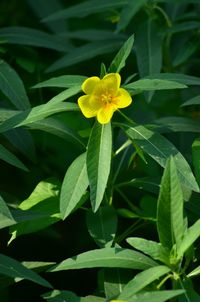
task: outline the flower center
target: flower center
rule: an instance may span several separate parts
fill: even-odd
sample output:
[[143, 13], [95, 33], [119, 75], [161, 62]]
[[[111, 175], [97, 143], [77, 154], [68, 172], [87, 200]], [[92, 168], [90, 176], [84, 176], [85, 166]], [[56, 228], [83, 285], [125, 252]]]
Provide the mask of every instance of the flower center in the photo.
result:
[[114, 103], [113, 102], [113, 96], [112, 95], [107, 93], [108, 94], [102, 94], [100, 98], [102, 103], [104, 104], [102, 105], [106, 105]]

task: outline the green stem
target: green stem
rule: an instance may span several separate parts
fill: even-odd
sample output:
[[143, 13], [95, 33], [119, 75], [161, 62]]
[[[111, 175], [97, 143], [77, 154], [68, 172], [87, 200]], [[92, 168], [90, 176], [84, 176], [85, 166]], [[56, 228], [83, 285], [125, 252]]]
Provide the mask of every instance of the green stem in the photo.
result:
[[137, 213], [139, 213], [139, 209], [131, 203], [124, 193], [119, 189], [120, 188], [115, 187], [116, 191], [120, 194], [126, 203], [127, 203], [131, 210]]

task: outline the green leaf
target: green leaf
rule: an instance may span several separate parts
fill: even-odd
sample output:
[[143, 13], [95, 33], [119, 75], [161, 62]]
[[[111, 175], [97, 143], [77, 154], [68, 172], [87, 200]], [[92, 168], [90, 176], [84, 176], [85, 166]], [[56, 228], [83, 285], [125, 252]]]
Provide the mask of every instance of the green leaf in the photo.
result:
[[6, 204], [2, 197], [0, 195], [0, 229], [7, 227], [16, 223], [16, 222], [11, 213], [9, 210], [9, 209]]
[[186, 41], [184, 45], [180, 49], [177, 53], [173, 61], [173, 65], [176, 66], [177, 66], [184, 63], [186, 61], [199, 49], [199, 45], [200, 45], [199, 41], [195, 36], [194, 38], [189, 40], [190, 41]]
[[[200, 133], [200, 125], [198, 121], [191, 118], [180, 117], [170, 116], [171, 117], [166, 117], [160, 118], [154, 121], [153, 128], [151, 129], [155, 129], [161, 133], [174, 132], [195, 132]], [[148, 127], [149, 129], [149, 124]], [[150, 127], [152, 126], [151, 124]]]
[[37, 106], [32, 108], [32, 109], [21, 112], [10, 118], [0, 125], [0, 133], [7, 131], [13, 128], [27, 125], [42, 120], [47, 117], [54, 114], [67, 111], [79, 111], [79, 108], [77, 104], [71, 103], [66, 103], [62, 102], [64, 103], [60, 103], [50, 104], [48, 103]]
[[36, 156], [35, 147], [33, 139], [31, 135], [27, 130], [20, 128], [16, 129], [13, 129], [4, 133], [3, 135], [7, 138], [9, 142], [25, 156], [29, 159], [34, 162], [36, 161]]
[[200, 139], [195, 139], [192, 145], [192, 156], [194, 169], [197, 182], [200, 187]]
[[172, 298], [182, 294], [184, 293], [184, 290], [165, 290], [167, 291], [162, 291], [148, 292], [142, 293], [135, 295], [126, 302], [161, 302], [168, 301]]
[[89, 180], [90, 190], [90, 195], [92, 208], [95, 213], [98, 209], [102, 201], [106, 187], [110, 171], [111, 160], [112, 144], [112, 136], [111, 125], [110, 123], [102, 125], [96, 122], [91, 132], [88, 144], [87, 155], [86, 164], [87, 162], [87, 171]]
[[161, 244], [154, 241], [148, 240], [141, 238], [135, 237], [131, 237], [126, 240], [132, 247], [133, 247], [152, 257], [153, 259], [158, 260], [166, 264], [168, 264], [169, 263], [170, 251], [166, 248], [161, 245]]
[[62, 185], [61, 189], [60, 202], [60, 207], [61, 217], [64, 219], [72, 212], [79, 202], [81, 198], [85, 192], [89, 184], [87, 173], [86, 164], [86, 155], [87, 154], [83, 153], [73, 161], [73, 162], [68, 169], [65, 175]]
[[200, 95], [198, 95], [188, 100], [181, 105], [181, 107], [188, 106], [189, 106], [193, 105], [191, 106], [200, 105]]
[[21, 203], [20, 202], [19, 208], [23, 210], [27, 210], [38, 204], [44, 200], [51, 197], [58, 197], [59, 191], [59, 184], [57, 180], [49, 179], [51, 180], [42, 181], [37, 185], [29, 197]]
[[197, 77], [183, 74], [173, 73], [159, 73], [157, 74], [153, 74], [146, 77], [146, 78], [151, 79], [159, 79], [164, 80], [175, 81], [189, 86], [192, 85], [200, 85], [200, 79]]
[[44, 118], [46, 119], [37, 122], [33, 122], [33, 123], [27, 125], [29, 129], [37, 130], [41, 130], [52, 134], [57, 136], [69, 142], [75, 143], [80, 147], [85, 149], [85, 145], [83, 142], [81, 137], [73, 130], [69, 128], [66, 124], [66, 122], [63, 122], [56, 118]]
[[156, 194], [158, 194], [160, 186], [160, 180], [159, 178], [145, 177], [143, 178], [134, 178], [126, 182], [117, 184], [116, 186], [119, 187], [126, 186], [130, 186], [135, 187], [141, 190], [149, 192]]
[[180, 259], [192, 244], [199, 238], [200, 234], [200, 219], [198, 219], [187, 231], [183, 238], [181, 243], [179, 247], [178, 248], [177, 255], [177, 259]]
[[[103, 270], [104, 274], [104, 290], [106, 297], [106, 299], [110, 301], [112, 299], [114, 299], [119, 296], [122, 291], [123, 288], [129, 279], [129, 274], [127, 274], [127, 270], [115, 268], [111, 268], [109, 269], [105, 269]], [[130, 275], [132, 275], [131, 273], [130, 271]]]
[[19, 278], [26, 279], [41, 285], [47, 287], [51, 288], [52, 286], [44, 279], [34, 272], [28, 269], [19, 262], [7, 256], [0, 254], [0, 274], [1, 274], [14, 278]]
[[84, 62], [99, 55], [101, 55], [112, 52], [118, 49], [121, 45], [121, 40], [114, 40], [109, 41], [109, 40], [103, 43], [101, 42], [94, 42], [88, 43], [82, 46], [75, 48], [66, 55], [60, 58], [47, 68], [46, 72], [51, 72], [64, 68], [68, 67], [81, 62]]
[[124, 66], [125, 66], [126, 60], [130, 54], [132, 50], [134, 41], [134, 35], [133, 35], [129, 37], [129, 38], [123, 45], [117, 54], [114, 58], [110, 65], [109, 70], [108, 68], [108, 73], [113, 73], [111, 72], [119, 73]]
[[29, 171], [28, 170], [24, 164], [13, 154], [9, 151], [3, 146], [0, 143], [0, 159], [10, 164], [11, 165], [12, 165], [25, 171]]
[[127, 4], [127, 0], [91, 0], [87, 1], [84, 1], [84, 2], [59, 11], [43, 19], [43, 22], [53, 21], [58, 20], [76, 17], [80, 18], [85, 17], [91, 14], [105, 12], [103, 11], [113, 10], [123, 6]]
[[138, 144], [143, 151], [144, 151], [163, 167], [165, 167], [166, 163], [168, 157], [173, 156], [177, 168], [178, 174], [180, 178], [181, 184], [199, 193], [199, 188], [194, 177], [189, 165], [183, 156], [176, 148], [172, 143], [165, 138], [159, 134], [151, 131], [142, 126], [131, 127], [127, 128], [122, 126], [122, 127], [129, 138], [133, 140], [134, 143]]
[[106, 207], [99, 207], [98, 211], [94, 214], [90, 209], [87, 213], [86, 220], [87, 218], [87, 224], [88, 230], [91, 236], [100, 247], [111, 247], [113, 242], [114, 237], [117, 229], [117, 217], [116, 212], [113, 208], [109, 206]]
[[124, 86], [125, 89], [132, 90], [151, 91], [161, 90], [176, 89], [180, 89], [187, 88], [187, 86], [174, 81], [163, 80], [157, 79], [142, 79], [128, 84]]
[[175, 243], [178, 249], [182, 243], [182, 238], [184, 233], [183, 210], [183, 198], [181, 189], [174, 160], [173, 161], [173, 157], [170, 157], [167, 162], [161, 182], [161, 186], [158, 200], [157, 213], [157, 228], [159, 236], [160, 241], [164, 247], [172, 248]]
[[137, 61], [140, 77], [142, 77], [160, 72], [162, 64], [162, 36], [159, 32], [158, 30], [158, 26], [152, 19], [148, 19], [147, 21], [142, 22], [135, 32], [135, 41]]
[[[59, 193], [60, 185], [57, 180], [53, 180], [43, 181], [38, 184], [30, 196], [19, 205], [19, 209], [20, 209], [24, 212], [25, 218], [24, 220], [23, 214], [20, 218], [17, 218], [13, 215], [18, 222], [17, 224], [10, 227], [10, 232], [12, 236], [9, 243], [17, 237], [21, 235], [36, 232], [47, 227], [52, 224], [60, 220], [59, 209], [59, 199], [58, 195]], [[26, 216], [30, 214], [28, 213], [32, 213], [32, 216], [27, 219]]]
[[116, 33], [110, 30], [104, 29], [97, 29], [89, 28], [87, 29], [83, 29], [72, 31], [71, 30], [67, 32], [59, 34], [61, 35], [61, 36], [65, 38], [65, 37], [74, 39], [78, 39], [87, 41], [91, 42], [92, 41], [100, 41], [111, 40], [122, 39], [126, 39], [127, 36], [124, 34], [117, 34], [116, 36]]
[[53, 291], [43, 294], [42, 297], [49, 302], [65, 302], [63, 301], [72, 302], [105, 302], [105, 299], [101, 297], [94, 296], [78, 297], [77, 295], [70, 291], [62, 290], [64, 291], [57, 290], [53, 290]]
[[[62, 39], [55, 35], [50, 34], [43, 31], [25, 27], [17, 27], [11, 26], [9, 27], [5, 27], [0, 29], [0, 38], [4, 38], [7, 43], [11, 44], [28, 45], [38, 47], [44, 47], [44, 48], [56, 50], [60, 52], [67, 51], [69, 47]], [[71, 50], [71, 45], [70, 48]]]
[[146, 4], [147, 0], [136, 0], [133, 2], [132, 0], [128, 0], [127, 3], [127, 4], [123, 9], [120, 16], [120, 19], [117, 25], [117, 30], [118, 32], [126, 28], [130, 22], [131, 20], [138, 11]]
[[63, 76], [55, 77], [51, 78], [45, 81], [39, 83], [32, 87], [33, 88], [53, 87], [69, 88], [75, 86], [81, 86], [83, 82], [84, 81], [88, 78], [84, 76], [72, 75], [61, 75]]
[[200, 266], [197, 267], [188, 274], [187, 277], [190, 278], [194, 277], [200, 274]]
[[42, 297], [48, 302], [59, 302], [63, 301], [72, 302], [80, 302], [80, 298], [77, 295], [70, 291], [66, 291], [54, 290], [53, 291], [43, 294]]
[[155, 266], [157, 267], [153, 267], [146, 270], [137, 274], [133, 279], [126, 284], [121, 293], [118, 297], [119, 300], [126, 300], [130, 299], [133, 295], [137, 293], [141, 290], [145, 288], [145, 287], [161, 277], [161, 276], [165, 275], [170, 272], [170, 268], [169, 268], [165, 266]]
[[[28, 3], [31, 8], [34, 12], [40, 19], [45, 17], [62, 9], [64, 7], [63, 6], [59, 0], [51, 0], [51, 2], [48, 1], [50, 0], [28, 0]], [[47, 22], [45, 25], [53, 32], [58, 33], [65, 32], [67, 27], [65, 22], [63, 19], [62, 21], [56, 22]]]
[[80, 269], [84, 268], [107, 267], [125, 268], [134, 269], [146, 269], [157, 265], [157, 263], [140, 253], [128, 249], [118, 248], [104, 248], [100, 249], [89, 251], [63, 261], [59, 264], [55, 266], [48, 271], [53, 272], [63, 270]]
[[48, 102], [49, 107], [52, 103], [52, 105], [58, 104], [71, 97], [77, 94], [81, 91], [81, 87], [79, 86], [74, 86], [70, 88], [63, 91], [48, 101]]
[[169, 32], [173, 34], [182, 32], [186, 31], [190, 31], [190, 30], [199, 28], [200, 27], [200, 23], [196, 21], [186, 21], [188, 22], [183, 22], [178, 24], [174, 24], [168, 29], [168, 33]]
[[7, 63], [2, 60], [0, 60], [0, 88], [1, 90], [15, 106], [16, 108], [20, 110], [24, 110], [30, 108], [30, 104], [24, 87], [23, 83], [18, 75], [15, 71], [15, 70], [10, 67]]

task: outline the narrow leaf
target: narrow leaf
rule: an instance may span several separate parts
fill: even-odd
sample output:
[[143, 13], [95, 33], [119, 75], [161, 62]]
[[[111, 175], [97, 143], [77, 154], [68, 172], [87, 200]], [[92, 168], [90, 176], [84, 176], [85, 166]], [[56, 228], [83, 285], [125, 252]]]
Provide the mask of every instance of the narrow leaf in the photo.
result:
[[85, 268], [106, 267], [110, 267], [136, 269], [146, 269], [157, 265], [158, 264], [146, 256], [138, 252], [133, 251], [129, 249], [117, 248], [103, 248], [86, 252], [65, 260], [48, 271], [53, 272], [62, 270], [79, 269]]
[[124, 66], [125, 66], [126, 60], [130, 54], [132, 50], [134, 41], [134, 36], [132, 35], [123, 45], [111, 63], [109, 69], [108, 68], [108, 73], [113, 73], [111, 72], [119, 73]]
[[145, 288], [145, 287], [161, 277], [161, 276], [165, 275], [170, 272], [170, 268], [169, 268], [166, 266], [155, 266], [137, 274], [134, 278], [125, 285], [122, 292], [118, 297], [119, 300], [126, 300], [130, 299], [133, 295], [137, 293], [141, 290]]
[[143, 151], [144, 151], [156, 161], [163, 167], [165, 167], [166, 163], [168, 157], [173, 156], [181, 183], [185, 186], [199, 193], [199, 188], [194, 177], [189, 165], [183, 156], [176, 148], [172, 143], [165, 138], [159, 134], [151, 131], [142, 126], [131, 127], [127, 128], [122, 127], [129, 138], [133, 140], [134, 143], [138, 144]]
[[148, 21], [143, 22], [140, 25], [137, 29], [135, 33], [136, 40], [135, 42], [137, 61], [140, 77], [142, 77], [156, 73], [159, 73], [161, 69], [162, 63], [162, 35], [159, 34], [157, 24], [151, 19], [146, 20]]
[[66, 55], [60, 58], [47, 68], [46, 72], [50, 72], [54, 71], [71, 66], [78, 63], [94, 58], [99, 55], [101, 55], [112, 52], [118, 49], [121, 44], [121, 40], [114, 40], [109, 41], [105, 41], [105, 43], [99, 42], [92, 42], [76, 48], [71, 51]]
[[121, 13], [119, 22], [118, 22], [117, 26], [117, 30], [118, 32], [122, 30], [127, 27], [131, 20], [138, 11], [146, 4], [147, 0], [136, 0], [133, 2], [132, 0], [128, 0], [128, 2], [126, 6], [125, 5]]
[[11, 68], [7, 63], [2, 60], [0, 60], [0, 89], [8, 98], [14, 105], [17, 109], [22, 110], [24, 110], [30, 108], [30, 104], [27, 95], [22, 81], [14, 69]]
[[181, 107], [187, 106], [191, 106], [200, 105], [200, 95], [198, 95], [188, 100], [181, 105]]
[[175, 243], [178, 249], [182, 243], [181, 243], [184, 232], [183, 211], [183, 198], [175, 164], [172, 156], [167, 162], [163, 176], [161, 182], [161, 186], [158, 200], [157, 215], [157, 227], [160, 241], [164, 247], [172, 248]]
[[106, 187], [108, 178], [110, 171], [111, 158], [112, 146], [112, 138], [111, 125], [110, 123], [102, 125], [96, 122], [91, 132], [91, 133], [88, 145], [86, 162], [87, 164], [87, 171], [89, 180], [90, 190], [90, 194], [92, 206], [93, 211], [96, 212], [100, 205], [102, 201]]
[[41, 285], [47, 287], [51, 288], [52, 286], [44, 279], [34, 272], [28, 269], [19, 262], [7, 256], [0, 254], [0, 274], [1, 274], [14, 278], [21, 278], [29, 280]]
[[9, 151], [2, 145], [0, 145], [0, 159], [10, 164], [11, 165], [12, 165], [25, 171], [29, 171], [28, 170], [22, 162], [13, 154]]
[[90, 0], [84, 2], [59, 11], [43, 19], [43, 22], [52, 21], [70, 18], [75, 17], [79, 17], [80, 18], [85, 17], [91, 14], [104, 12], [105, 11], [112, 10], [123, 6], [127, 4], [127, 0]]
[[180, 295], [184, 293], [184, 290], [168, 290], [164, 291], [160, 291], [141, 293], [138, 294], [133, 296], [133, 297], [128, 300], [128, 302], [163, 302], [168, 301], [172, 298]]
[[0, 229], [7, 227], [16, 223], [16, 222], [13, 217], [10, 211], [2, 197], [0, 195]]
[[75, 86], [81, 86], [83, 82], [84, 81], [88, 78], [84, 76], [72, 75], [62, 75], [62, 76], [51, 78], [45, 81], [39, 83], [32, 87], [33, 88], [53, 87], [69, 88]]
[[183, 74], [175, 73], [159, 73], [157, 74], [153, 74], [146, 77], [146, 78], [151, 79], [159, 79], [164, 80], [175, 81], [189, 86], [192, 85], [200, 85], [200, 78], [193, 76]]
[[32, 109], [21, 112], [10, 118], [0, 125], [0, 133], [7, 131], [13, 128], [23, 126], [42, 120], [47, 117], [57, 113], [71, 111], [79, 111], [79, 108], [77, 104], [71, 103], [67, 102], [69, 103], [50, 104], [50, 106], [48, 103], [37, 106], [32, 108]]
[[158, 260], [166, 264], [169, 264], [170, 252], [170, 250], [165, 247], [164, 248], [161, 244], [154, 241], [148, 240], [141, 238], [135, 237], [131, 237], [126, 239], [126, 241], [134, 248], [139, 250], [153, 258], [153, 259]]
[[192, 147], [192, 153], [193, 163], [196, 179], [198, 184], [200, 185], [200, 139], [197, 139], [193, 142]]
[[125, 89], [132, 90], [150, 91], [163, 90], [176, 89], [180, 89], [187, 88], [187, 86], [183, 84], [173, 81], [164, 80], [156, 79], [142, 79], [128, 84], [124, 86]]
[[12, 27], [5, 27], [0, 29], [0, 38], [1, 38], [5, 39], [7, 43], [11, 44], [28, 45], [38, 47], [43, 47], [49, 49], [58, 50], [56, 51], [64, 52], [68, 50], [72, 46], [67, 45], [62, 39], [55, 35], [52, 35], [43, 31], [25, 27], [14, 27], [10, 26]]
[[95, 213], [91, 212], [93, 211], [88, 211], [87, 214], [87, 224], [88, 230], [90, 234], [97, 244], [101, 247], [111, 247], [113, 242], [114, 237], [117, 229], [117, 215], [113, 207], [108, 206], [110, 207], [99, 207], [98, 211]]
[[83, 154], [76, 158], [70, 166], [67, 171], [64, 178], [61, 189], [60, 202], [60, 207], [61, 217], [64, 219], [72, 212], [79, 202], [81, 198], [85, 192], [89, 184], [88, 179], [86, 165], [86, 155], [84, 152]]
[[45, 118], [44, 120], [37, 121], [27, 125], [29, 129], [45, 131], [45, 132], [50, 133], [59, 137], [69, 142], [74, 143], [75, 143], [80, 147], [85, 149], [85, 146], [82, 140], [82, 139], [74, 130], [70, 129], [66, 123], [61, 121], [57, 118], [53, 117], [49, 118]]
[[199, 219], [189, 228], [184, 236], [182, 241], [178, 249], [178, 253], [177, 258], [180, 259], [191, 245], [199, 238], [200, 234], [200, 219]]

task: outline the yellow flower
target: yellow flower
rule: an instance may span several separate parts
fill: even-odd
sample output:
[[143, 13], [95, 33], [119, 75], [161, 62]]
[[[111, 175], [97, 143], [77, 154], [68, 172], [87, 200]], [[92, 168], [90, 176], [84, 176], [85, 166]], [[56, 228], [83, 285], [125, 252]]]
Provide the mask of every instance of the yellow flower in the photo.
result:
[[104, 124], [109, 123], [111, 119], [114, 112], [119, 108], [124, 108], [130, 105], [132, 101], [130, 94], [124, 89], [120, 88], [121, 78], [118, 73], [110, 73], [105, 76], [101, 79], [95, 76], [87, 79], [83, 82], [82, 87], [83, 92], [87, 94], [78, 98], [78, 104], [83, 114], [87, 118], [89, 118], [97, 116], [98, 123]]

